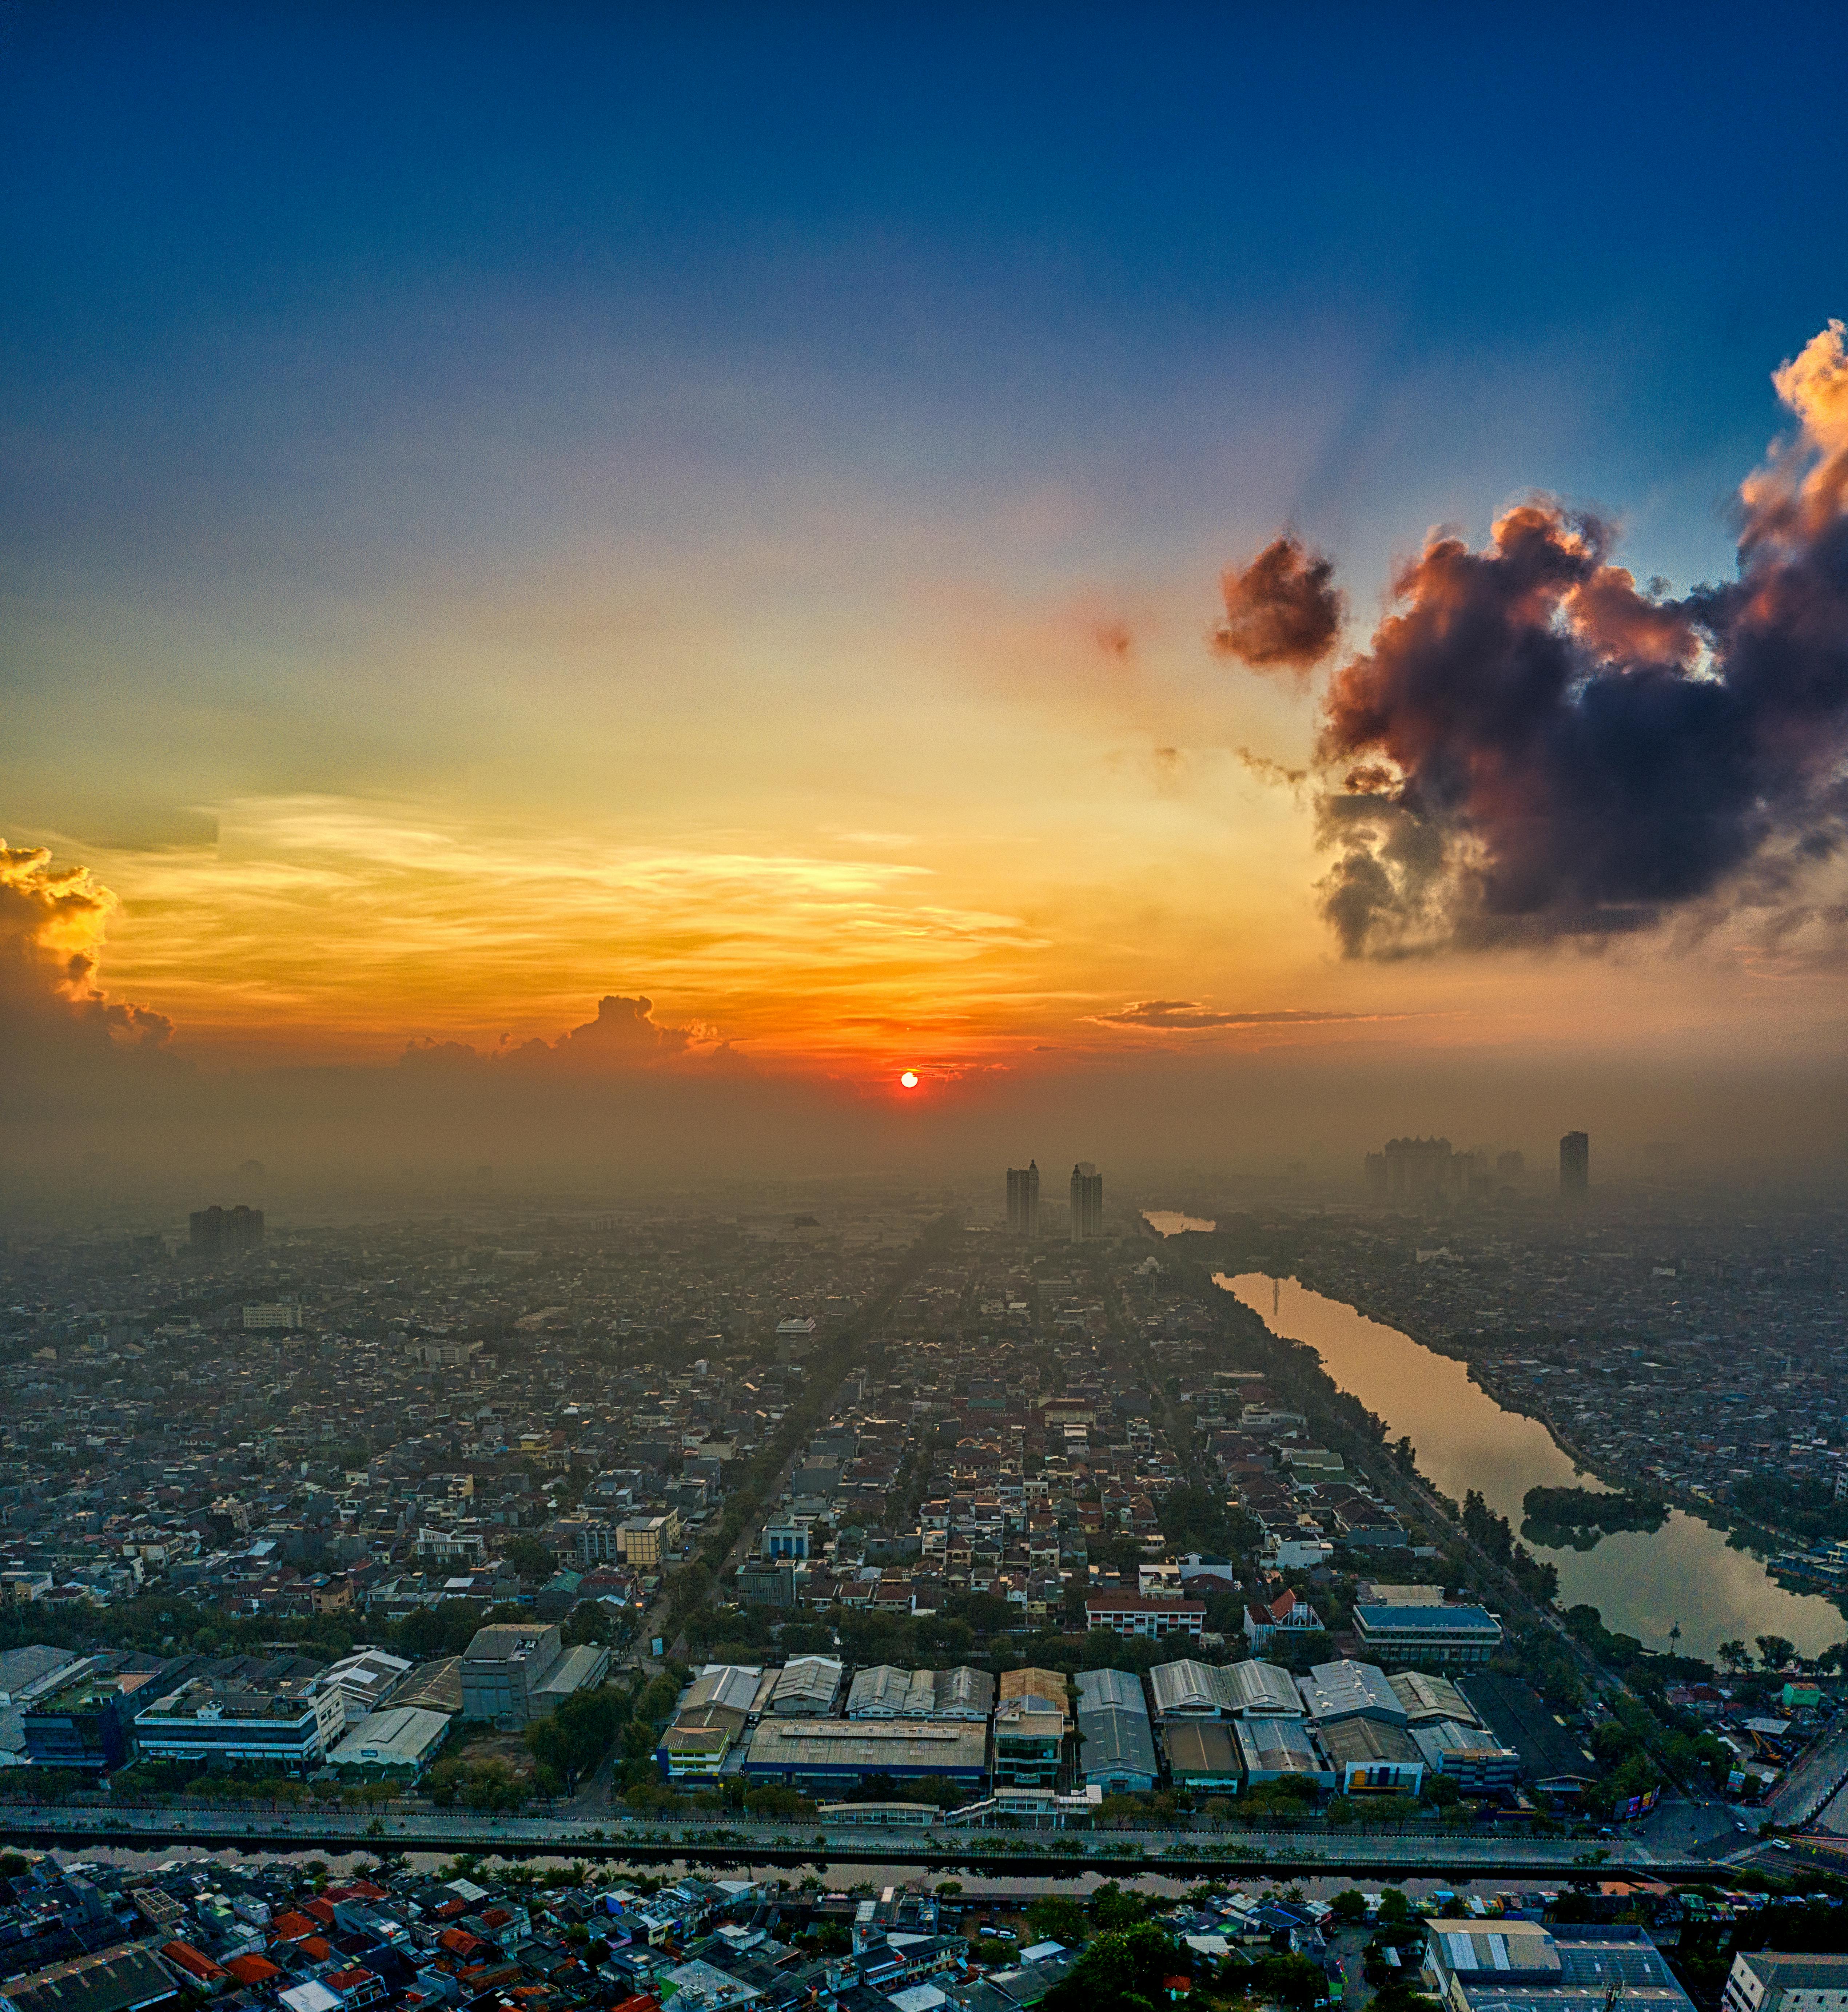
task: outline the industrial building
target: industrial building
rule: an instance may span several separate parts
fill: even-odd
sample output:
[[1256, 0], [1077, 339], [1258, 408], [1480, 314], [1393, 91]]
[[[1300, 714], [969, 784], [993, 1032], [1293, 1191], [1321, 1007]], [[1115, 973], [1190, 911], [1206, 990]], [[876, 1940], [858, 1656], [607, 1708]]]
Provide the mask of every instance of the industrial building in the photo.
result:
[[1208, 1719], [1177, 1718], [1165, 1726], [1162, 1736], [1175, 1787], [1192, 1790], [1220, 1790], [1236, 1793], [1246, 1771], [1236, 1736], [1238, 1726]]
[[1321, 1788], [1332, 1789], [1336, 1780], [1335, 1771], [1309, 1729], [1300, 1720], [1259, 1716], [1236, 1720], [1227, 1729], [1233, 1735], [1247, 1781], [1254, 1785], [1287, 1779], [1305, 1780]]
[[1693, 2012], [1693, 2003], [1642, 1927], [1543, 1925], [1537, 1922], [1505, 1917], [1495, 1923], [1437, 1917], [1427, 1922], [1425, 1967], [1449, 2012], [1604, 2012], [1619, 1998], [1628, 2012]]
[[565, 1651], [557, 1626], [519, 1624], [494, 1624], [477, 1630], [462, 1660], [463, 1716], [492, 1723], [504, 1730], [522, 1730], [534, 1720], [548, 1716], [566, 1696], [600, 1683], [608, 1667], [608, 1648], [590, 1643]]
[[838, 1659], [813, 1655], [793, 1658], [778, 1675], [769, 1701], [769, 1711], [780, 1717], [828, 1717], [833, 1714], [843, 1688], [844, 1666]]
[[1080, 1671], [1076, 1679], [1078, 1696], [1079, 1772], [1083, 1781], [1108, 1793], [1147, 1793], [1158, 1780], [1158, 1765], [1153, 1732], [1140, 1680], [1133, 1674], [1111, 1670]]
[[1419, 1748], [1407, 1729], [1362, 1716], [1354, 1716], [1316, 1727], [1316, 1741], [1333, 1765], [1339, 1789], [1345, 1794], [1397, 1793], [1416, 1795], [1422, 1787], [1425, 1764]]
[[887, 1777], [896, 1783], [912, 1780], [945, 1780], [977, 1795], [986, 1784], [988, 1736], [986, 1727], [967, 1722], [794, 1718], [766, 1715], [753, 1732], [741, 1766], [744, 1776], [753, 1783], [772, 1782], [835, 1794], [869, 1776]]
[[329, 1756], [330, 1764], [343, 1774], [367, 1778], [413, 1780], [423, 1775], [447, 1738], [452, 1722], [447, 1714], [415, 1707], [389, 1707], [366, 1714], [344, 1738]]

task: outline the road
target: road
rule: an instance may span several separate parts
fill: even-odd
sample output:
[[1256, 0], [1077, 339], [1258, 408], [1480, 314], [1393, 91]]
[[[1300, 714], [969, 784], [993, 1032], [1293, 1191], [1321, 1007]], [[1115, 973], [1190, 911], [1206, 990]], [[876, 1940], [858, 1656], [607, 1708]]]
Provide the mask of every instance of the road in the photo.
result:
[[420, 1810], [408, 1814], [262, 1810], [233, 1803], [184, 1809], [48, 1806], [0, 1803], [0, 1835], [46, 1845], [155, 1843], [289, 1851], [306, 1849], [399, 1850], [796, 1864], [826, 1860], [951, 1865], [997, 1858], [1044, 1860], [1048, 1871], [1083, 1864], [1111, 1870], [1225, 1871], [1235, 1866], [1377, 1875], [1513, 1876], [1564, 1881], [1621, 1872], [1685, 1878], [1713, 1873], [1713, 1859], [1659, 1851], [1628, 1838], [1594, 1847], [1585, 1840], [1472, 1834], [1145, 1829], [984, 1832], [938, 1826], [920, 1831], [866, 1825], [727, 1821], [596, 1824], [565, 1814], [497, 1818], [458, 1810]]

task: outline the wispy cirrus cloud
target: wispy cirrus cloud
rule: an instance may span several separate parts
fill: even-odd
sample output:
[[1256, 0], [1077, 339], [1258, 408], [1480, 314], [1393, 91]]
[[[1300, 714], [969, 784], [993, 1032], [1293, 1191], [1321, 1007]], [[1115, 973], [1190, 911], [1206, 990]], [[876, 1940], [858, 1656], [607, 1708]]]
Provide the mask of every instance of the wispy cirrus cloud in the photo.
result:
[[1261, 1011], [1222, 1011], [1196, 1001], [1158, 999], [1132, 1003], [1116, 1011], [1086, 1016], [1094, 1023], [1114, 1028], [1186, 1032], [1235, 1028], [1302, 1026], [1405, 1017], [1343, 1011], [1290, 1009]]

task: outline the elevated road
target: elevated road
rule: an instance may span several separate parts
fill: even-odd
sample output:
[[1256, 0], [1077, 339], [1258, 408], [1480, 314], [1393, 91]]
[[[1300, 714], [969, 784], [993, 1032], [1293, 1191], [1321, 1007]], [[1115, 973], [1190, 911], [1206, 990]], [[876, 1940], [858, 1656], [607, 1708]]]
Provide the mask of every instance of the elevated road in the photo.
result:
[[241, 1804], [190, 1804], [183, 1808], [16, 1804], [0, 1804], [0, 1836], [45, 1847], [235, 1848], [247, 1852], [430, 1852], [725, 1864], [904, 1864], [944, 1869], [1004, 1863], [1012, 1873], [1034, 1867], [1055, 1878], [1090, 1868], [1118, 1875], [1142, 1871], [1236, 1873], [1244, 1868], [1275, 1873], [1522, 1878], [1553, 1883], [1614, 1875], [1689, 1880], [1714, 1876], [1714, 1860], [1664, 1854], [1631, 1839], [1594, 1845], [1583, 1839], [1424, 1832], [1140, 1829], [983, 1831], [793, 1822], [599, 1823], [572, 1815], [491, 1816], [452, 1810], [382, 1813], [259, 1809]]

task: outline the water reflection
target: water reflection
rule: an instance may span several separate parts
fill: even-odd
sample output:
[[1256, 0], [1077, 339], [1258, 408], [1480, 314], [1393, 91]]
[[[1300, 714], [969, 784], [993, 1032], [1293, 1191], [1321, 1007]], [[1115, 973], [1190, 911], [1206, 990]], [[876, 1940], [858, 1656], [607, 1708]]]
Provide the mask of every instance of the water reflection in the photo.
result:
[[1166, 1211], [1144, 1211], [1142, 1218], [1158, 1235], [1166, 1237], [1188, 1232], [1211, 1233], [1217, 1228], [1215, 1220], [1195, 1218], [1181, 1212]]
[[[1540, 1422], [1504, 1409], [1469, 1379], [1465, 1366], [1296, 1282], [1253, 1272], [1215, 1280], [1261, 1316], [1275, 1333], [1312, 1345], [1333, 1380], [1386, 1422], [1390, 1437], [1409, 1436], [1417, 1448], [1419, 1469], [1457, 1501], [1472, 1487], [1518, 1529], [1526, 1491], [1536, 1486], [1600, 1489], [1601, 1483], [1577, 1468]], [[1828, 1600], [1787, 1593], [1775, 1584], [1754, 1554], [1728, 1548], [1724, 1532], [1676, 1510], [1658, 1531], [1609, 1533], [1589, 1551], [1528, 1546], [1558, 1568], [1561, 1604], [1589, 1603], [1599, 1607], [1606, 1625], [1663, 1649], [1679, 1623], [1683, 1652], [1711, 1657], [1720, 1641], [1776, 1632], [1810, 1655], [1848, 1634], [1843, 1617]]]

